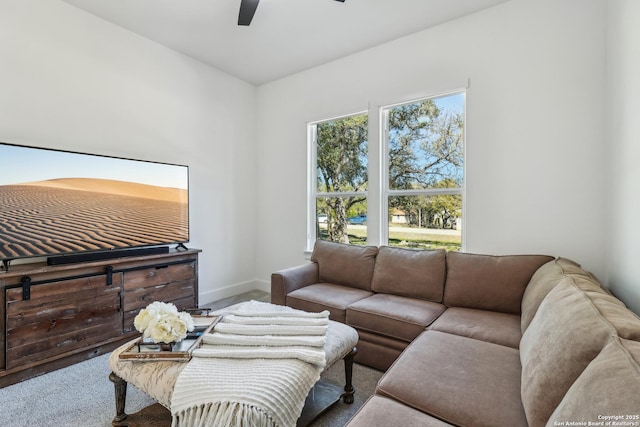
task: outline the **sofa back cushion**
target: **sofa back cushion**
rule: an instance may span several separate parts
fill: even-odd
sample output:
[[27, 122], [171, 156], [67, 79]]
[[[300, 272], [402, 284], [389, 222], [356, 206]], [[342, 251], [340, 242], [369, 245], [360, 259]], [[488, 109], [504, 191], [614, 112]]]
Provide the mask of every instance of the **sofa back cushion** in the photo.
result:
[[447, 266], [446, 281], [444, 293], [444, 305], [449, 306], [464, 307], [488, 310], [520, 315], [522, 297], [525, 289], [533, 274], [540, 267], [554, 258], [542, 255], [520, 255], [502, 256], [480, 255], [457, 252], [447, 252]]
[[437, 302], [442, 302], [446, 267], [446, 251], [442, 249], [438, 250], [420, 250], [420, 251], [382, 246], [379, 250], [376, 260], [372, 282], [372, 292], [383, 293]]
[[371, 290], [371, 281], [373, 274], [376, 256], [378, 252], [378, 248], [374, 246], [356, 246], [320, 240], [317, 240], [310, 261], [318, 263], [319, 273], [319, 281], [324, 282], [343, 285], [366, 290]]
[[540, 267], [534, 274], [525, 290], [522, 301], [521, 320], [521, 326], [522, 334], [526, 330], [543, 300], [552, 288], [556, 286], [566, 275], [577, 275], [589, 277], [588, 273], [581, 269], [580, 265], [568, 259], [562, 258], [558, 258], [547, 263]]
[[590, 279], [576, 275], [564, 277], [545, 297], [520, 342], [520, 355], [522, 367], [521, 396], [528, 422], [531, 427], [544, 426], [570, 387], [594, 358], [598, 355], [612, 336], [618, 335], [625, 338], [640, 339], [640, 319], [627, 309], [620, 301], [603, 291], [601, 287]]
[[638, 424], [640, 419], [627, 417], [637, 417], [640, 409], [640, 342], [625, 340], [615, 336], [601, 352], [587, 367], [570, 388], [551, 416], [547, 424], [553, 426], [569, 420], [584, 424], [601, 422], [613, 421], [610, 419], [603, 419], [602, 416], [618, 415], [624, 417], [612, 420]]

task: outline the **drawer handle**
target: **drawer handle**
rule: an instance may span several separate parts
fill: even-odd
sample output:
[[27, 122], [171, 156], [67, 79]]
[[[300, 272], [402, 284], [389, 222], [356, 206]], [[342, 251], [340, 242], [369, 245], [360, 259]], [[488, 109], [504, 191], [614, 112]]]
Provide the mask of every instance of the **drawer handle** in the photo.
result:
[[107, 286], [111, 286], [113, 283], [113, 266], [110, 265], [106, 267], [106, 284]]
[[30, 299], [31, 283], [31, 279], [29, 276], [25, 276], [21, 278], [22, 293], [22, 297], [23, 301], [31, 300]]

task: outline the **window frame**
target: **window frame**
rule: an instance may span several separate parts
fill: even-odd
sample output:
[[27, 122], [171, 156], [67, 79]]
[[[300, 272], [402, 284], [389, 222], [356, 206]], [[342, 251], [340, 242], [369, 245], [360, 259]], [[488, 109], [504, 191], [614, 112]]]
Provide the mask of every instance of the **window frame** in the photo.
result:
[[[466, 204], [465, 195], [467, 174], [466, 173], [466, 127], [467, 123], [466, 112], [467, 89], [459, 89], [432, 95], [424, 96], [410, 100], [386, 105], [379, 107], [378, 114], [380, 125], [379, 143], [381, 152], [381, 176], [382, 182], [380, 206], [380, 244], [389, 245], [389, 198], [396, 196], [425, 196], [450, 195], [460, 195], [462, 202], [462, 212], [461, 249], [465, 248], [466, 244], [465, 233]], [[457, 188], [434, 188], [403, 190], [389, 189], [389, 178], [390, 156], [388, 121], [389, 111], [395, 107], [417, 103], [425, 100], [442, 98], [462, 93], [463, 99], [463, 114], [464, 118], [463, 125], [463, 176], [461, 185]]]
[[[319, 120], [307, 123], [308, 164], [307, 195], [308, 199], [307, 206], [307, 252], [311, 251], [318, 237], [316, 234], [317, 211], [316, 201], [318, 197], [341, 197], [364, 196], [367, 201], [367, 213], [369, 210], [369, 192], [370, 188], [369, 179], [367, 181], [367, 191], [319, 192], [317, 184], [318, 180], [317, 173], [317, 127], [319, 124], [361, 115], [366, 115], [370, 118], [370, 113], [367, 109], [358, 112], [342, 115], [323, 120]], [[368, 133], [367, 140], [367, 151], [369, 154], [371, 147], [371, 142]], [[370, 169], [370, 160], [366, 164], [368, 173]], [[367, 226], [367, 244], [369, 241], [368, 224]]]
[[[307, 247], [306, 251], [307, 255], [312, 251], [316, 240], [316, 198], [321, 197], [334, 197], [365, 196], [367, 205], [367, 245], [389, 245], [389, 198], [395, 196], [409, 196], [460, 195], [462, 200], [461, 239], [461, 251], [466, 249], [466, 231], [467, 205], [466, 201], [467, 171], [466, 151], [467, 133], [467, 103], [469, 83], [455, 89], [439, 92], [421, 93], [403, 101], [384, 104], [369, 102], [369, 108], [352, 113], [344, 114], [326, 119], [307, 122]], [[457, 94], [463, 94], [463, 106], [462, 113], [464, 117], [463, 128], [463, 178], [459, 188], [451, 189], [438, 188], [411, 190], [393, 190], [389, 188], [389, 144], [386, 112], [393, 107], [419, 102], [428, 99], [441, 98]], [[363, 114], [368, 115], [368, 135], [367, 140], [368, 162], [368, 181], [367, 190], [363, 192], [343, 192], [319, 193], [317, 187], [317, 124]]]

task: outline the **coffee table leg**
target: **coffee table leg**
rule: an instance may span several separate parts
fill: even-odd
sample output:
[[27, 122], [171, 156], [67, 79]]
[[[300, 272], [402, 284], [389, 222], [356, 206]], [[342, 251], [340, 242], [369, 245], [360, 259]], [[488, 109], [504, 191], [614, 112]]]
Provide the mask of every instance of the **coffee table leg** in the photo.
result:
[[109, 375], [109, 379], [114, 383], [115, 393], [116, 415], [112, 423], [117, 423], [125, 419], [128, 416], [125, 412], [125, 407], [127, 387], [127, 382], [114, 373], [113, 372]]
[[355, 390], [352, 383], [353, 365], [354, 357], [357, 353], [357, 349], [355, 346], [350, 353], [344, 358], [345, 374], [345, 378], [346, 382], [342, 396], [343, 402], [347, 404], [352, 404], [354, 401], [354, 394]]

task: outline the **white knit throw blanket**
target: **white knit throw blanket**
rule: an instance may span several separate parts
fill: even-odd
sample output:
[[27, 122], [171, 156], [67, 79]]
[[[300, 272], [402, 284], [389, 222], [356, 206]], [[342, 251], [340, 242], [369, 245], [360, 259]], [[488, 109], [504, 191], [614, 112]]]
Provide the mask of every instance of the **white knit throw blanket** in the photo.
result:
[[171, 400], [172, 427], [198, 427], [213, 426], [236, 427], [294, 427], [300, 415], [307, 395], [320, 376], [326, 362], [324, 348], [329, 312], [310, 313], [285, 307], [252, 301], [241, 305], [235, 312], [224, 314], [222, 319], [214, 328], [214, 332], [203, 337], [203, 346], [192, 353], [192, 358], [177, 379]]

